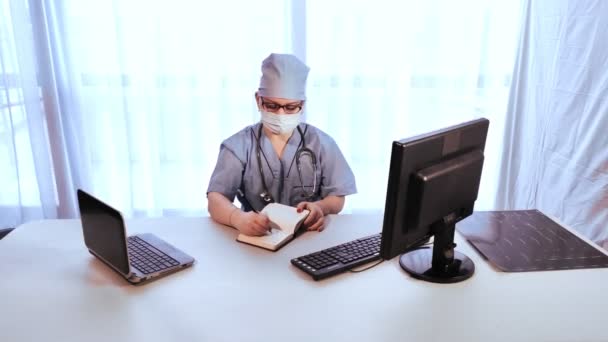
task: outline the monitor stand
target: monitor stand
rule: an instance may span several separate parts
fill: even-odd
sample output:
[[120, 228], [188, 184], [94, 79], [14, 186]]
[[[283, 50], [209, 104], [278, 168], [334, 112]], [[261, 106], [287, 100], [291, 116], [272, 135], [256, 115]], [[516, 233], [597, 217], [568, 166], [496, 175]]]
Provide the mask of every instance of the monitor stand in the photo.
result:
[[400, 258], [400, 264], [403, 269], [415, 278], [431, 282], [440, 283], [453, 283], [463, 281], [469, 278], [473, 275], [475, 267], [473, 261], [465, 255], [455, 250], [456, 244], [454, 243], [455, 223], [453, 219], [454, 215], [448, 215], [438, 222], [432, 225], [432, 229], [434, 236], [433, 248], [420, 248], [402, 254]]

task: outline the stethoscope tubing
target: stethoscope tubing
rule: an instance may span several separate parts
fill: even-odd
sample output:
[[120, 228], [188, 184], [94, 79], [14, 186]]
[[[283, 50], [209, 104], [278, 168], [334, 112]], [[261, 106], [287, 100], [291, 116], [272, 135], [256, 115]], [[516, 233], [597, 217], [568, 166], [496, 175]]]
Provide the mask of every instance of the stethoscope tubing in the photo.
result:
[[[303, 133], [301, 129], [298, 125], [297, 129], [301, 138], [301, 147], [296, 152], [295, 159], [296, 157], [296, 164], [298, 175], [303, 193], [306, 199], [310, 199], [313, 198], [316, 192], [317, 182], [317, 159], [314, 152], [306, 146], [305, 136], [308, 126]], [[265, 203], [271, 203], [275, 202], [274, 199], [268, 190], [261, 161], [261, 149], [260, 142], [263, 124], [259, 127], [258, 136], [254, 135], [256, 139], [256, 155], [263, 188], [263, 192], [259, 195]], [[313, 171], [313, 188], [311, 193], [308, 193], [305, 188], [303, 182], [301, 164], [300, 160], [303, 155], [309, 155], [311, 159]]]

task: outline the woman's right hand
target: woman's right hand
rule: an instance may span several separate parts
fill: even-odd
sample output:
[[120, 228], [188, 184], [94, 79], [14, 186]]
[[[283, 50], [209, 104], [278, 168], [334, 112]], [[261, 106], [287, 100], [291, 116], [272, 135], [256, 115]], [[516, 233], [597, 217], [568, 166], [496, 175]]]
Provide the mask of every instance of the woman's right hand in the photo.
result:
[[253, 212], [245, 212], [238, 210], [233, 214], [232, 219], [232, 225], [242, 233], [246, 235], [255, 236], [259, 236], [267, 234], [270, 228], [270, 222], [268, 218], [265, 214], [261, 214]]

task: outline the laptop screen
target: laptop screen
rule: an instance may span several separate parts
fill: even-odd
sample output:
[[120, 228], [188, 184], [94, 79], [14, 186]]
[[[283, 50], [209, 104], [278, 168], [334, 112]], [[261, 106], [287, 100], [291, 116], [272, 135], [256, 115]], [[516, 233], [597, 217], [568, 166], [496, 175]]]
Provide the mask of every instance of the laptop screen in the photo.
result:
[[126, 234], [123, 220], [119, 212], [92, 196], [81, 190], [78, 190], [78, 199], [85, 243], [88, 248], [113, 266], [123, 274], [128, 275], [130, 271], [126, 245]]

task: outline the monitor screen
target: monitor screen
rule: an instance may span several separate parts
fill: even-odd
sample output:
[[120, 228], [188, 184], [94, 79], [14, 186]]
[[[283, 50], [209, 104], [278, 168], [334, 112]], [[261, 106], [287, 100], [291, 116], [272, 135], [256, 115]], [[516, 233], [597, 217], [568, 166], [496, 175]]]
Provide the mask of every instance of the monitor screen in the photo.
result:
[[[479, 187], [484, 159], [484, 149], [489, 123], [487, 119], [482, 118], [418, 136], [393, 142], [385, 206], [381, 246], [381, 256], [385, 259], [390, 259], [402, 253], [400, 264], [412, 276], [429, 281], [446, 283], [464, 280], [474, 273], [474, 265], [468, 257], [454, 250], [453, 236], [456, 223], [472, 214]], [[432, 248], [419, 248], [432, 237], [434, 241]]]

